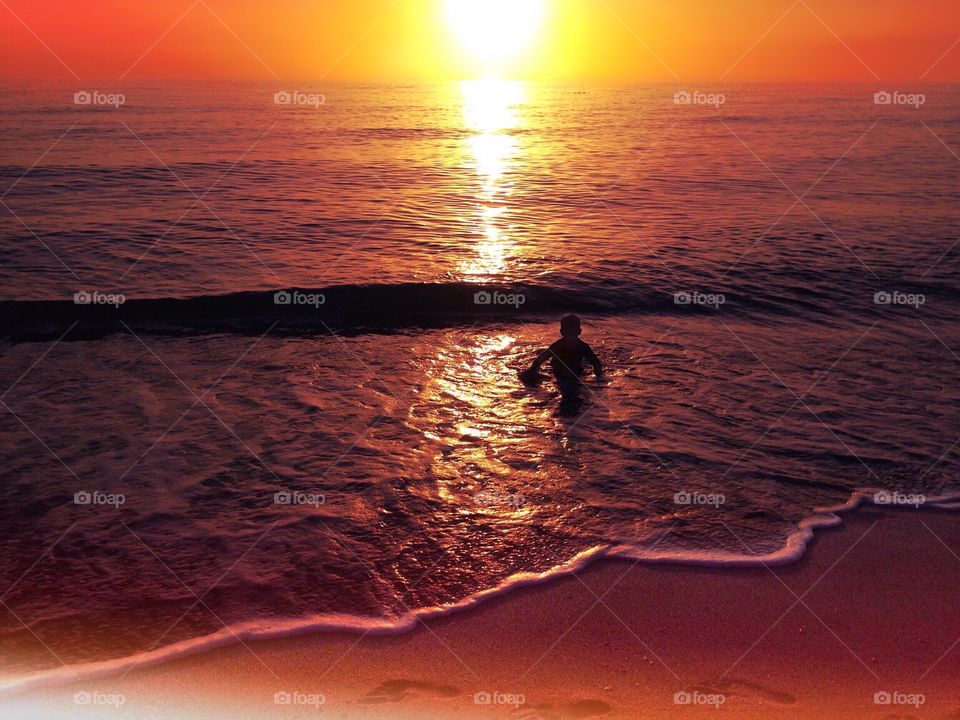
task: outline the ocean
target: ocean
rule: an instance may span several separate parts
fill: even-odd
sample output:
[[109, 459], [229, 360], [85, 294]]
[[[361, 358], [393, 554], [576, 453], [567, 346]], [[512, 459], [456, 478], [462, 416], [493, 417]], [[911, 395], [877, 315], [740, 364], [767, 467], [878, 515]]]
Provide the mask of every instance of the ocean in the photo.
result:
[[[427, 614], [448, 612], [606, 556], [717, 566], [779, 564], [801, 558], [814, 528], [840, 523], [843, 511], [867, 501], [912, 512], [958, 505], [960, 250], [960, 86], [929, 85], [912, 105], [861, 85], [589, 86], [490, 81], [410, 86], [211, 84], [132, 85], [124, 88], [0, 88], [0, 371], [2, 447], [0, 494], [0, 654], [4, 687], [86, 667], [127, 666], [242, 638], [329, 628], [399, 633]], [[525, 388], [516, 376], [558, 333], [559, 317], [575, 311], [608, 373], [590, 381], [579, 414], [560, 413], [553, 383]]]

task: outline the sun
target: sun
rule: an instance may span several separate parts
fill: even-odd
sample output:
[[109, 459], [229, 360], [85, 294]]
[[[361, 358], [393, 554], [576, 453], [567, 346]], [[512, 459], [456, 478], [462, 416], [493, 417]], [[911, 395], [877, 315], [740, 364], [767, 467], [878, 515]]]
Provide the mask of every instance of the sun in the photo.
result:
[[491, 65], [503, 63], [515, 57], [530, 45], [542, 24], [545, 12], [545, 0], [446, 0], [446, 17], [449, 25], [465, 52], [477, 60]]

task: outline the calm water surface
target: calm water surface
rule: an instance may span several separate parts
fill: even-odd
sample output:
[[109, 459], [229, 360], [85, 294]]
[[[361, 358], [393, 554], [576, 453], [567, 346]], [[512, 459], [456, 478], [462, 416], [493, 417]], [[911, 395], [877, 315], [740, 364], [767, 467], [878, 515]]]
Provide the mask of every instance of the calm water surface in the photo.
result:
[[[726, 564], [796, 556], [799, 524], [822, 508], [881, 490], [933, 498], [956, 491], [960, 421], [957, 240], [960, 88], [930, 85], [921, 108], [877, 106], [870, 87], [846, 86], [688, 88], [726, 95], [721, 106], [675, 105], [672, 86], [584, 88], [482, 82], [443, 86], [297, 88], [326, 95], [318, 107], [274, 105], [272, 87], [236, 85], [125, 88], [122, 108], [73, 106], [72, 92], [6, 87], [0, 93], [0, 194], [0, 316], [9, 338], [2, 346], [0, 581], [9, 609], [0, 611], [0, 653], [5, 677], [153, 651], [243, 628], [266, 631], [286, 623], [349, 625], [405, 622], [418, 609], [455, 605], [524, 574], [546, 572], [589, 552]], [[523, 388], [515, 375], [555, 335], [560, 309], [581, 312], [587, 338], [610, 368], [575, 418], [559, 417], [554, 387]], [[277, 326], [248, 308], [274, 312], [273, 292], [298, 287], [330, 297], [309, 328]], [[94, 308], [71, 301], [79, 291], [123, 294], [128, 302], [94, 334], [83, 334]], [[484, 289], [527, 297], [520, 307], [474, 305], [472, 292]], [[145, 321], [148, 298], [163, 298], [177, 322], [159, 329]], [[366, 314], [336, 303], [338, 285], [353, 285]]]

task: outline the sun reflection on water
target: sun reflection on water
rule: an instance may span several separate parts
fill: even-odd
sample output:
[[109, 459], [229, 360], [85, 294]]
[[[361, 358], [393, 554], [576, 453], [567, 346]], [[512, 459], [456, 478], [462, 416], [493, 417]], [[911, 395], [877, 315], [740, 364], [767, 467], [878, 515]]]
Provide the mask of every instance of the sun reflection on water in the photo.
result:
[[[478, 332], [439, 352], [430, 371], [426, 375], [420, 401], [410, 412], [424, 428], [425, 450], [431, 456], [430, 473], [435, 480], [437, 497], [464, 517], [483, 517], [485, 522], [520, 526], [537, 515], [536, 505], [526, 502], [527, 491], [540, 485], [538, 457], [544, 452], [539, 435], [530, 433], [529, 405], [532, 398], [517, 393], [516, 374], [506, 360], [517, 352], [517, 338], [509, 334]], [[521, 255], [514, 215], [515, 180], [522, 153], [516, 130], [523, 125], [522, 109], [527, 90], [524, 83], [492, 79], [460, 83], [463, 119], [470, 132], [465, 148], [475, 177], [472, 207], [466, 219], [474, 239], [469, 258], [457, 265], [460, 276], [473, 281], [493, 281], [508, 276], [511, 262]]]
[[517, 501], [517, 497], [538, 484], [537, 457], [542, 450], [537, 434], [530, 435], [529, 398], [516, 392], [516, 378], [506, 359], [516, 352], [517, 338], [509, 333], [479, 333], [439, 353], [425, 381], [420, 400], [411, 410], [414, 421], [424, 427], [425, 449], [431, 455], [430, 474], [435, 480], [438, 498], [465, 516], [483, 515], [489, 521], [512, 523], [523, 521], [537, 512], [532, 503]]
[[476, 256], [459, 264], [460, 273], [475, 279], [494, 278], [502, 275], [507, 267], [508, 260], [518, 254], [517, 246], [511, 235], [509, 222], [510, 198], [513, 193], [510, 174], [520, 160], [519, 144], [513, 132], [522, 122], [519, 111], [525, 98], [526, 88], [525, 83], [490, 78], [461, 83], [462, 103], [465, 124], [474, 134], [467, 140], [475, 170], [481, 182], [476, 217], [477, 228], [482, 238], [476, 245]]

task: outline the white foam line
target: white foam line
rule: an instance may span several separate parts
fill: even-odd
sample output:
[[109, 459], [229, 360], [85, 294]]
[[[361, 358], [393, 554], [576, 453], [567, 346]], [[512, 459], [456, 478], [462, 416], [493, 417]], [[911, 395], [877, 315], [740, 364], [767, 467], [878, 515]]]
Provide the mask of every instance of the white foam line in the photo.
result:
[[763, 555], [738, 553], [722, 554], [712, 551], [685, 551], [681, 556], [669, 550], [645, 552], [635, 546], [624, 545], [612, 547], [608, 555], [629, 558], [645, 562], [696, 565], [712, 567], [733, 567], [737, 568], [766, 566], [771, 567], [786, 565], [800, 560], [804, 555], [817, 530], [842, 525], [842, 515], [853, 511], [865, 503], [891, 511], [926, 508], [948, 510], [960, 509], [960, 491], [948, 495], [925, 497], [920, 505], [903, 507], [875, 502], [876, 490], [854, 492], [845, 504], [814, 508], [814, 515], [799, 522], [796, 531], [789, 535], [782, 549]]
[[[140, 669], [243, 641], [259, 641], [318, 633], [345, 633], [379, 635], [399, 635], [414, 629], [420, 621], [442, 617], [470, 608], [519, 588], [534, 585], [581, 570], [598, 558], [631, 559], [646, 563], [677, 564], [736, 568], [786, 565], [801, 559], [818, 529], [841, 526], [843, 515], [867, 503], [891, 511], [899, 508], [874, 502], [875, 491], [859, 491], [852, 494], [848, 501], [840, 505], [814, 509], [814, 515], [801, 521], [780, 550], [763, 555], [721, 554], [699, 551], [644, 550], [630, 545], [603, 545], [581, 552], [565, 564], [542, 573], [522, 573], [512, 576], [497, 586], [473, 594], [454, 604], [424, 608], [394, 619], [384, 618], [361, 619], [354, 616], [335, 614], [278, 621], [242, 623], [207, 636], [182, 641], [157, 650], [106, 661], [82, 664], [0, 680], [0, 698], [43, 687], [76, 683], [117, 674], [133, 665]], [[954, 494], [926, 498], [919, 507], [946, 510], [960, 510], [960, 491]]]
[[476, 593], [450, 605], [423, 608], [395, 619], [383, 618], [363, 619], [348, 615], [334, 614], [281, 621], [243, 623], [200, 638], [194, 638], [141, 654], [99, 662], [80, 664], [32, 674], [27, 676], [0, 680], [0, 697], [6, 697], [31, 689], [53, 685], [70, 684], [112, 675], [124, 670], [133, 665], [138, 669], [206, 651], [240, 641], [258, 641], [282, 638], [311, 633], [333, 632], [378, 635], [398, 635], [414, 629], [420, 621], [444, 616], [473, 607], [485, 601], [502, 595], [516, 588], [539, 584], [551, 578], [580, 570], [596, 558], [603, 555], [608, 548], [601, 546], [580, 553], [563, 565], [542, 573], [520, 573], [509, 578], [499, 585]]

